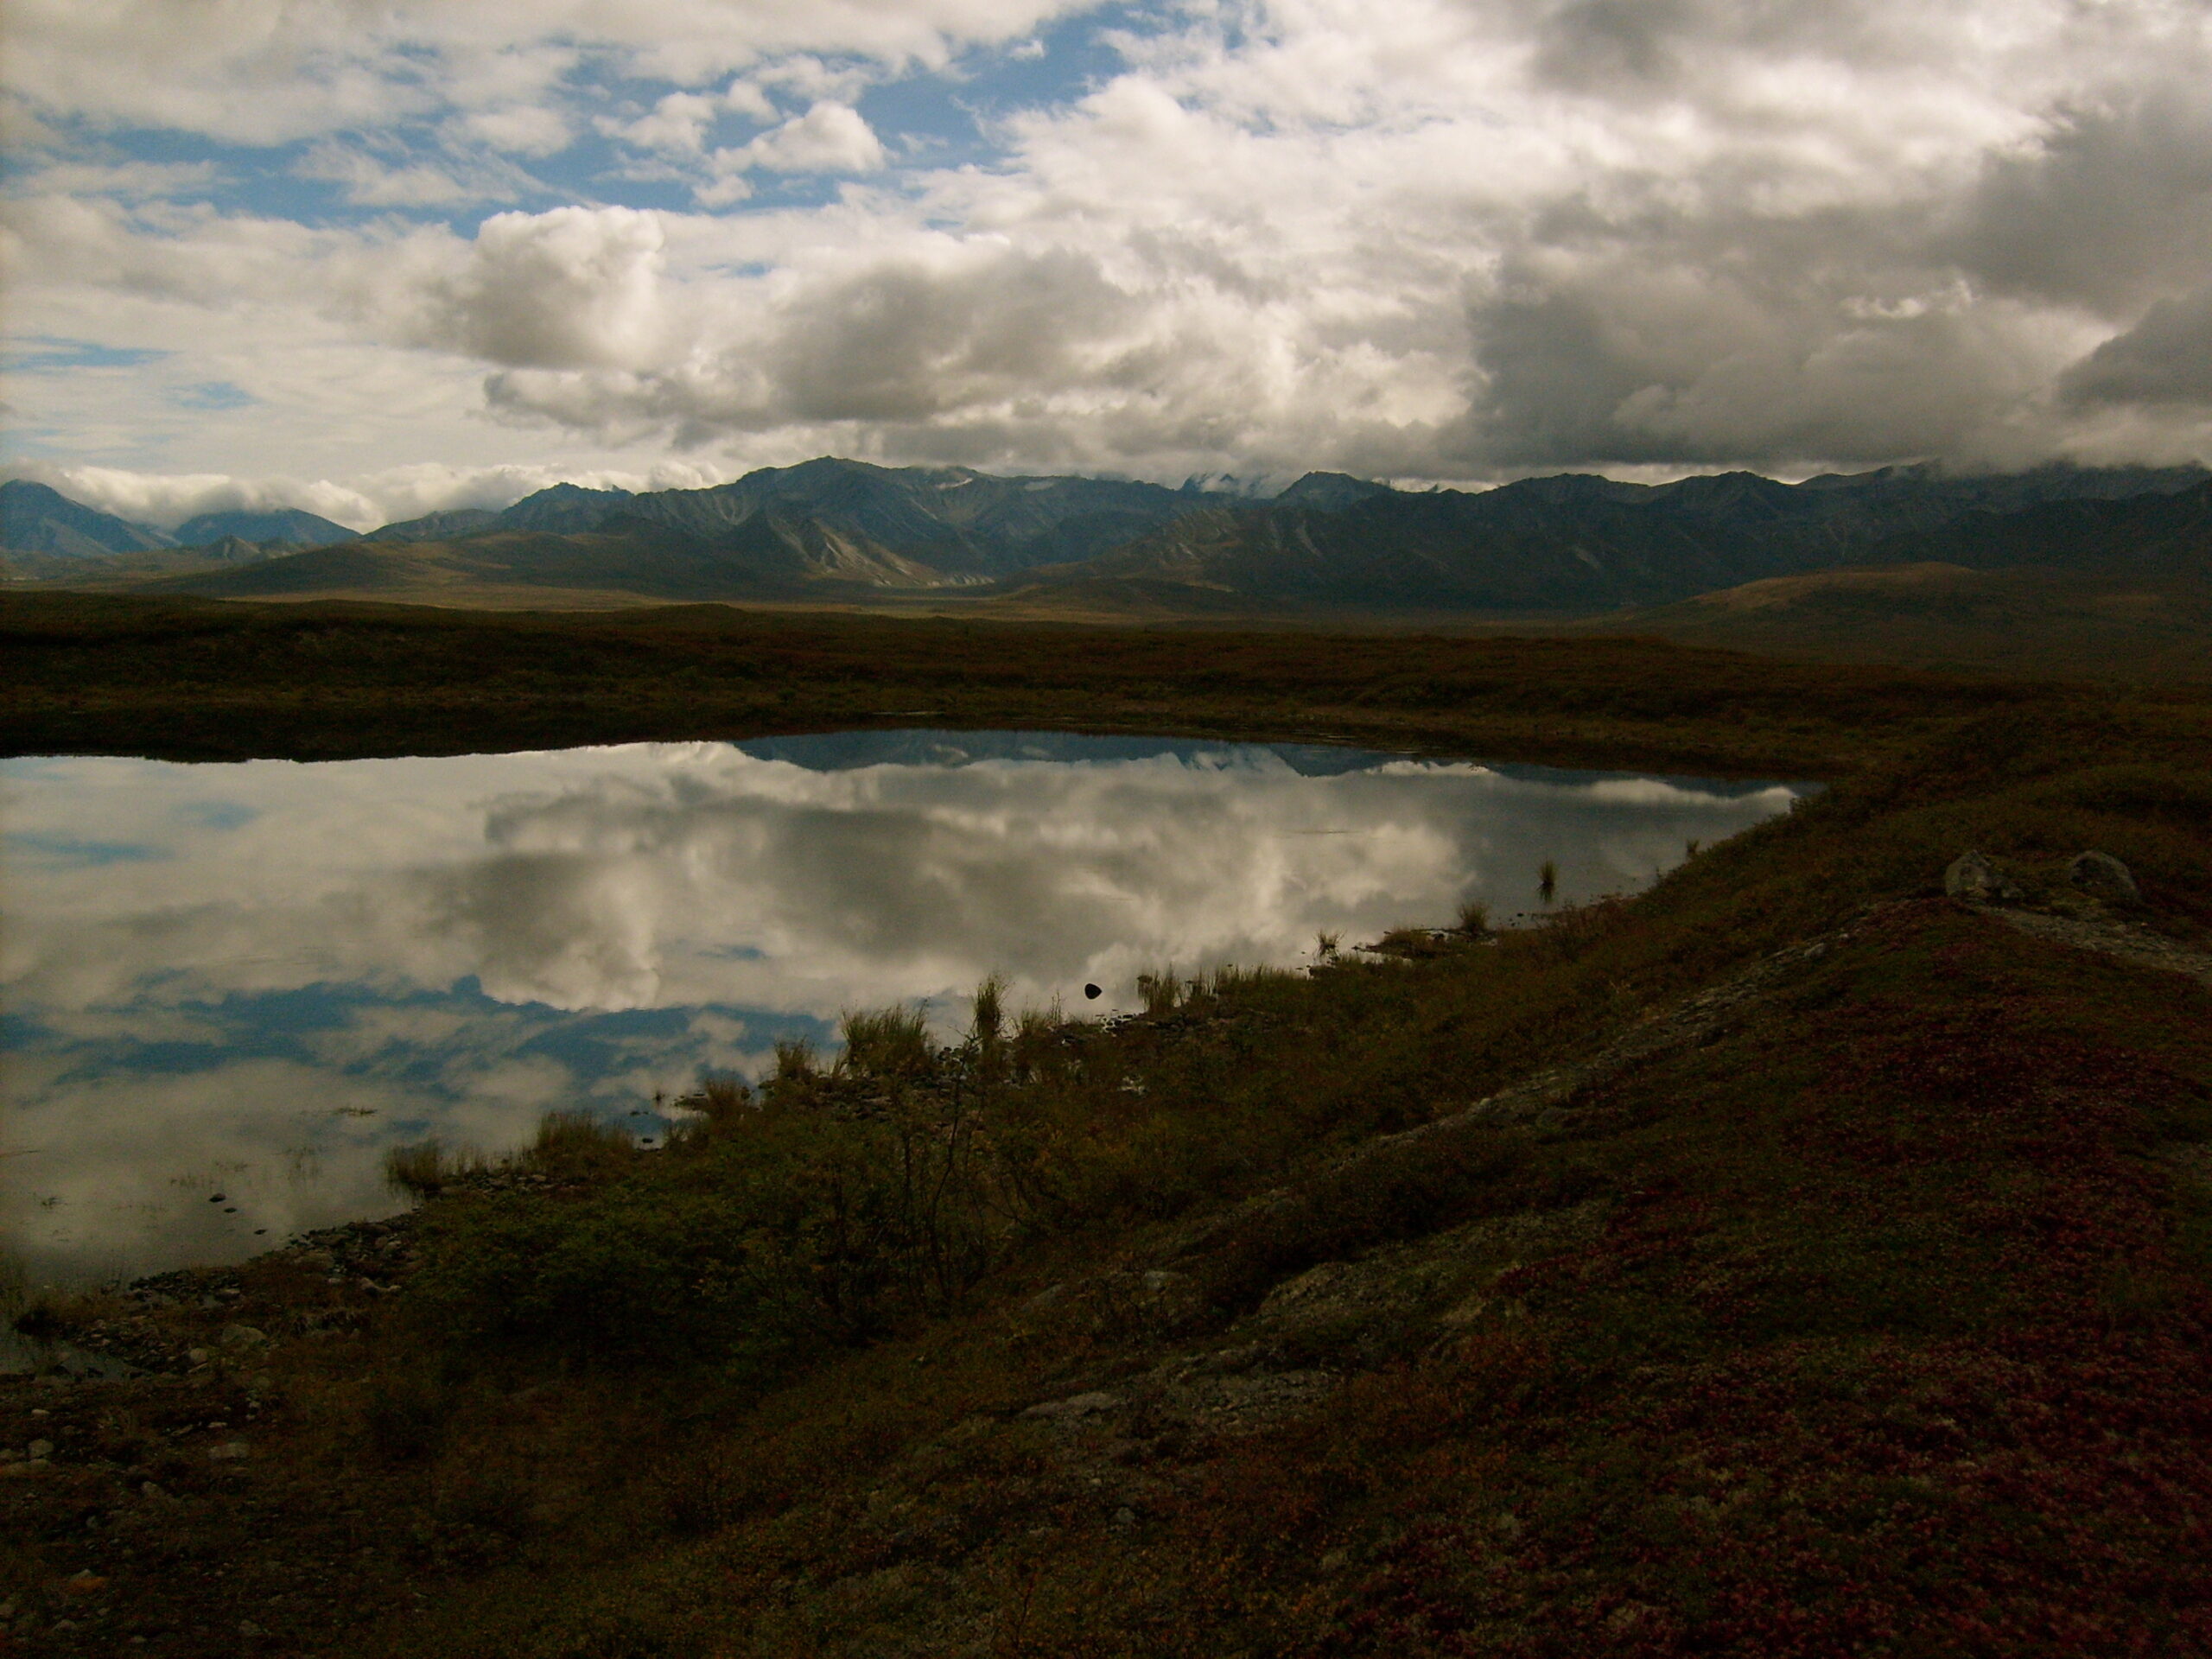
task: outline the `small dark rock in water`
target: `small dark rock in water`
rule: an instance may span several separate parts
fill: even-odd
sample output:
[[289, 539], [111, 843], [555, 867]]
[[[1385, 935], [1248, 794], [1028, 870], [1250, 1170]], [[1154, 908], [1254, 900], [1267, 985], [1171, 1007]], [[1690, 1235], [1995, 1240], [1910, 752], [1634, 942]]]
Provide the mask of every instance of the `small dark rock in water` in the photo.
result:
[[1084, 988], [1085, 998], [1090, 1000], [1095, 1000], [1102, 995], [1102, 988], [1095, 983], [1086, 983]]
[[225, 1202], [226, 1194], [219, 1193], [212, 1196], [208, 1201], [211, 1203], [219, 1204]]
[[1944, 879], [1945, 892], [1948, 896], [1982, 903], [1994, 903], [2018, 899], [2021, 895], [2018, 889], [2000, 874], [1981, 854], [1971, 851], [1961, 855], [1947, 868]]
[[2068, 880], [2073, 886], [2096, 897], [2110, 900], [2136, 901], [2140, 893], [2128, 868], [2111, 855], [2092, 850], [2080, 853], [2069, 863]]

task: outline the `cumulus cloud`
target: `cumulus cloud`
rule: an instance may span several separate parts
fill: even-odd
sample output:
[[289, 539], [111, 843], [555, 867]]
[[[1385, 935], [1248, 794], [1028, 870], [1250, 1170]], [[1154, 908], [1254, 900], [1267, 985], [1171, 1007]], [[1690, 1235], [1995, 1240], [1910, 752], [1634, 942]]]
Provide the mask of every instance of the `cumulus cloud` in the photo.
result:
[[[353, 405], [391, 443], [428, 422], [481, 462], [518, 458], [534, 430], [595, 446], [596, 465], [645, 443], [716, 456], [725, 471], [815, 452], [1148, 474], [1342, 467], [1408, 479], [1476, 480], [1556, 467], [1800, 466], [1937, 455], [1964, 463], [2187, 454], [2202, 443], [2200, 296], [2212, 258], [2212, 16], [2198, 0], [1971, 0], [1937, 9], [1893, 0], [1268, 0], [1114, 20], [1121, 69], [998, 106], [959, 165], [930, 164], [942, 136], [898, 126], [927, 68], [985, 42], [1007, 48], [1065, 10], [1041, 0], [938, 0], [902, 7], [679, 0], [673, 11], [560, 0], [550, 10], [404, 3], [341, 41], [331, 6], [261, 0], [230, 9], [178, 52], [274, 88], [258, 122], [314, 137], [287, 99], [353, 130], [302, 153], [377, 219], [313, 224], [61, 181], [12, 204], [5, 251], [40, 332], [94, 340], [87, 315], [130, 320], [148, 341], [184, 339], [194, 315], [248, 315], [288, 355], [382, 353], [378, 394]], [[40, 119], [108, 119], [86, 66], [116, 17], [28, 0], [33, 48], [16, 77]], [[632, 171], [569, 183], [575, 205], [467, 222], [467, 202], [526, 200], [508, 156], [543, 156], [594, 126]], [[210, 130], [174, 73], [138, 118]]]
[[517, 86], [548, 95], [581, 56], [603, 55], [623, 74], [694, 86], [792, 53], [850, 53], [893, 65], [944, 62], [961, 43], [1019, 39], [1066, 7], [1065, 0], [905, 0], [893, 6], [857, 0], [666, 0], [648, 6], [592, 0], [407, 0], [366, 9], [345, 0], [118, 0], [92, 7], [70, 0], [16, 0], [10, 5], [9, 83], [30, 111], [137, 127], [159, 125], [251, 144], [279, 143], [454, 109], [493, 111], [514, 106]]
[[2133, 327], [2105, 342], [2065, 373], [2062, 385], [2069, 397], [2083, 403], [2198, 405], [2212, 410], [2212, 286], [2183, 298], [2157, 302]]
[[620, 207], [565, 207], [541, 214], [501, 213], [484, 221], [461, 270], [433, 285], [422, 324], [423, 340], [505, 365], [563, 368], [616, 365], [651, 359], [659, 349], [664, 236], [657, 215]]
[[717, 172], [725, 175], [755, 168], [780, 172], [868, 173], [884, 165], [884, 148], [867, 121], [849, 105], [824, 100], [738, 149], [717, 150], [712, 159]]
[[603, 117], [598, 124], [601, 131], [640, 148], [697, 155], [702, 149], [705, 134], [721, 111], [717, 100], [690, 92], [672, 92], [661, 99], [649, 114], [627, 121]]

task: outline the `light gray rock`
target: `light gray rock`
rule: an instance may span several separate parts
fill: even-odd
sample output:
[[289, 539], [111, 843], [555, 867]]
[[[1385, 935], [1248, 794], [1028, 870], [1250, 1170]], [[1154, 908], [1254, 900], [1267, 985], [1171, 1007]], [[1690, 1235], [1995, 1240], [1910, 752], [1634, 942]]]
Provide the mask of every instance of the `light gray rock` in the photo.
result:
[[1995, 904], [2018, 900], [2021, 896], [2019, 890], [2005, 878], [1980, 852], [1969, 851], [1953, 861], [1945, 872], [1944, 883], [1946, 895], [1974, 902]]
[[1022, 1414], [1027, 1417], [1057, 1421], [1084, 1417], [1118, 1408], [1123, 1403], [1118, 1396], [1102, 1391], [1089, 1391], [1060, 1401], [1044, 1402], [1028, 1408]]
[[1206, 1308], [1198, 1281], [1189, 1274], [1166, 1270], [1139, 1272], [1116, 1271], [1052, 1286], [1024, 1304], [1025, 1315], [1058, 1325], [1086, 1328], [1095, 1333], [1142, 1332], [1165, 1333], [1180, 1330], [1204, 1318]]
[[226, 1326], [220, 1338], [220, 1344], [224, 1349], [238, 1352], [251, 1352], [270, 1346], [271, 1339], [261, 1329], [241, 1324]]
[[2068, 865], [2068, 880], [2072, 886], [2093, 896], [2110, 901], [2133, 902], [2139, 899], [2139, 892], [2129, 868], [2118, 858], [2099, 851], [2088, 850], [2077, 855]]

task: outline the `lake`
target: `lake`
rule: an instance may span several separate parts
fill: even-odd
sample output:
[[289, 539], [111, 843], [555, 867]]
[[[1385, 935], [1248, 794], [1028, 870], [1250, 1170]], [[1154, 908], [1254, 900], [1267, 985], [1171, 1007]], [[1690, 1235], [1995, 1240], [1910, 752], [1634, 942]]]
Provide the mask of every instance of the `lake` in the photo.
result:
[[985, 974], [1002, 975], [1012, 1002], [1100, 1016], [1134, 1006], [1140, 973], [1311, 962], [1322, 931], [1356, 944], [1397, 925], [1446, 925], [1465, 899], [1484, 899], [1500, 919], [1535, 909], [1538, 867], [1556, 861], [1560, 904], [1645, 886], [1697, 840], [1709, 844], [1790, 807], [1806, 787], [1449, 762], [1313, 746], [913, 730], [448, 758], [189, 765], [94, 757], [0, 762], [1, 1042], [0, 1238], [29, 1283], [78, 1283], [244, 1256], [301, 1230], [397, 1209], [380, 1175], [386, 1147], [431, 1135], [494, 1152], [525, 1141], [545, 1109], [582, 1107], [659, 1135], [655, 1098], [687, 1091], [707, 1070], [759, 1074], [779, 1039], [804, 1037], [829, 1049], [842, 1010], [918, 1001], [948, 1030]]

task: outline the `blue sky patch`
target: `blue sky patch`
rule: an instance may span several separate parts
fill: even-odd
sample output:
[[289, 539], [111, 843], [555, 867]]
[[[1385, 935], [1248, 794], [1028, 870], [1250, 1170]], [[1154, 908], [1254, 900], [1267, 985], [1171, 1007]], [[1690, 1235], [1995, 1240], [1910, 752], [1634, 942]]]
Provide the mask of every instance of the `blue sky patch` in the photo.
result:
[[218, 801], [181, 803], [172, 810], [175, 816], [199, 827], [221, 831], [236, 830], [257, 820], [261, 815], [259, 810], [238, 802]]
[[53, 832], [10, 830], [0, 836], [10, 857], [26, 856], [50, 867], [98, 868], [118, 864], [163, 861], [175, 856], [169, 849], [136, 842], [108, 842]]
[[228, 381], [209, 381], [174, 388], [168, 394], [170, 401], [181, 407], [191, 410], [218, 412], [252, 407], [259, 402], [252, 394]]
[[92, 340], [51, 335], [10, 336], [0, 347], [6, 372], [19, 374], [58, 374], [88, 369], [129, 369], [160, 361], [172, 354], [166, 351], [109, 346]]

